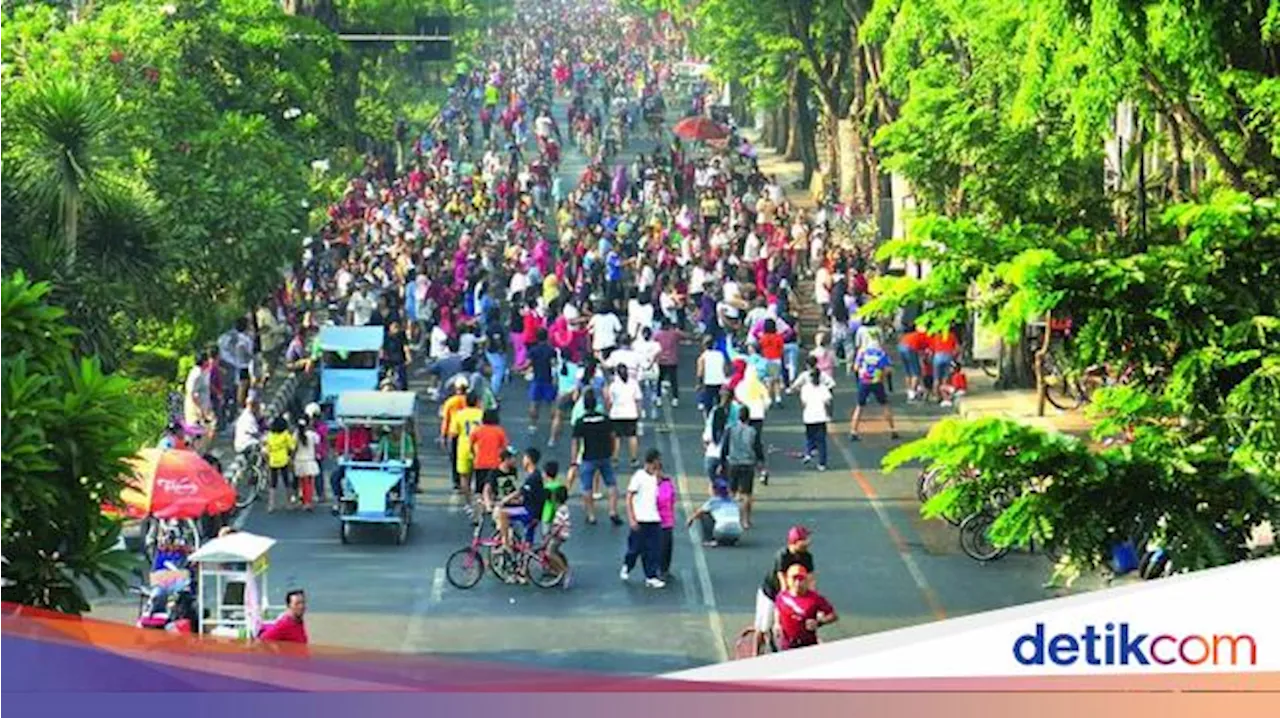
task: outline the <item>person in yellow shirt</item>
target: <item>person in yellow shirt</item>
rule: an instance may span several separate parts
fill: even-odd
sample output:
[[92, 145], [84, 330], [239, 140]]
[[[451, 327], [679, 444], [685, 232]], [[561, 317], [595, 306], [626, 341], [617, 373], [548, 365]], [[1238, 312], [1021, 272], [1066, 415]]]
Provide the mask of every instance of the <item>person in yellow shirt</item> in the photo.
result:
[[560, 295], [559, 280], [557, 276], [554, 272], [550, 272], [543, 280], [542, 285], [542, 301], [545, 307], [551, 307]]
[[296, 438], [288, 429], [287, 423], [283, 417], [276, 417], [271, 424], [264, 445], [267, 456], [270, 479], [268, 498], [268, 513], [273, 513], [276, 508], [277, 487], [283, 483], [289, 497], [288, 502], [292, 503], [296, 487], [289, 470], [293, 454], [297, 446]]
[[469, 514], [472, 510], [472, 495], [470, 478], [474, 470], [474, 457], [471, 444], [471, 432], [482, 424], [483, 414], [479, 393], [472, 391], [466, 395], [466, 407], [455, 412], [452, 417], [450, 431], [456, 438], [456, 449], [455, 470], [459, 478], [459, 486], [466, 500], [464, 504]]
[[[467, 387], [466, 382], [460, 381], [454, 386], [454, 393], [442, 402], [440, 410], [441, 421], [440, 430], [440, 440], [442, 445], [449, 450], [451, 459], [451, 467], [456, 466], [457, 446], [458, 433], [453, 424], [453, 417], [459, 411], [465, 408]], [[455, 468], [451, 469], [453, 484], [456, 490], [460, 490], [460, 478]]]

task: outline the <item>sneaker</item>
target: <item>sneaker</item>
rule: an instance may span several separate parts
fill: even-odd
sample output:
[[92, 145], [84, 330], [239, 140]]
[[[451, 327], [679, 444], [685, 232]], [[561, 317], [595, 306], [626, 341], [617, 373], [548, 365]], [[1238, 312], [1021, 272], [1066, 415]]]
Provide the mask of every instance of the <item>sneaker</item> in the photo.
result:
[[776, 406], [781, 405], [782, 401], [781, 397], [775, 397], [772, 403]]
[[671, 401], [671, 406], [674, 408], [678, 408], [679, 404], [679, 400], [675, 398], [674, 397]]
[[592, 496], [594, 500], [601, 500], [604, 498], [604, 494], [600, 492], [596, 492], [592, 494]]
[[546, 446], [549, 448], [554, 448], [557, 442], [553, 439], [548, 439]]
[[942, 408], [950, 408], [953, 406], [953, 402], [949, 399], [945, 399], [939, 403]]
[[624, 523], [618, 515], [613, 515], [609, 517], [614, 526], [620, 526]]
[[647, 587], [657, 589], [666, 588], [666, 583], [660, 579], [656, 578], [646, 579], [645, 584]]
[[629, 580], [629, 570], [624, 564], [620, 570], [619, 575], [620, 579], [625, 582]]
[[637, 437], [644, 437], [644, 424], [642, 421], [637, 423]]
[[536, 433], [537, 429], [538, 428], [534, 425], [529, 425], [527, 428], [527, 433], [531, 435]]
[[891, 431], [890, 434], [890, 438], [895, 440], [899, 439], [899, 433], [896, 431]]
[[855, 442], [860, 440], [860, 438], [859, 434], [855, 433], [851, 433], [849, 436], [849, 440]]
[[769, 474], [767, 470], [766, 471], [762, 471], [760, 475], [761, 483], [763, 486], [767, 486], [769, 482]]
[[804, 454], [801, 459], [803, 464], [807, 465], [811, 464], [813, 460], [811, 456], [807, 454]]
[[907, 401], [912, 402], [916, 400], [917, 396], [914, 390], [907, 390]]
[[828, 469], [827, 468], [824, 464], [818, 464], [816, 468], [820, 472], [824, 472]]

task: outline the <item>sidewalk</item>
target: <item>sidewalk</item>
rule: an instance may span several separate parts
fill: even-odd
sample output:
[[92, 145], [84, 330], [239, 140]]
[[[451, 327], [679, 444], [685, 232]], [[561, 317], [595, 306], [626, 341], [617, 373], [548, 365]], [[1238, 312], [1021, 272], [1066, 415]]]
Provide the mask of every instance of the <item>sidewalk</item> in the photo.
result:
[[1012, 420], [1041, 429], [1076, 435], [1087, 435], [1092, 425], [1081, 410], [1066, 412], [1059, 410], [1046, 402], [1045, 416], [1037, 416], [1037, 397], [1034, 389], [1017, 389], [997, 390], [994, 386], [995, 380], [974, 369], [967, 369], [966, 374], [969, 384], [969, 391], [955, 402], [957, 414], [963, 418], [972, 419], [987, 417], [998, 417]]

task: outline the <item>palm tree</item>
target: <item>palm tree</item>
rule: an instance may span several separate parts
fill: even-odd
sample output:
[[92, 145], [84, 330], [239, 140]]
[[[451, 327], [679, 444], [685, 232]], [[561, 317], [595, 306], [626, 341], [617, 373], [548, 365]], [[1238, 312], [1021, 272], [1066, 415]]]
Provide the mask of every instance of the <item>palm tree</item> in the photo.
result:
[[86, 194], [102, 170], [98, 165], [103, 137], [111, 125], [113, 111], [106, 99], [81, 82], [61, 76], [37, 83], [31, 93], [20, 99], [13, 120], [13, 128], [19, 135], [20, 156], [15, 168], [18, 189], [47, 220], [47, 237], [61, 236], [63, 260], [67, 269], [73, 268], [77, 259], [79, 230]]
[[107, 137], [117, 118], [110, 101], [84, 82], [66, 77], [33, 80], [6, 105], [5, 162], [3, 197], [5, 239], [2, 256], [5, 273], [19, 269], [35, 279], [51, 282], [53, 299], [70, 310], [68, 319], [81, 330], [78, 341], [83, 352], [101, 354], [109, 367], [128, 344], [113, 316], [139, 316], [142, 305], [161, 288], [154, 280], [166, 258], [158, 201], [143, 183], [115, 169], [114, 157], [108, 152]]

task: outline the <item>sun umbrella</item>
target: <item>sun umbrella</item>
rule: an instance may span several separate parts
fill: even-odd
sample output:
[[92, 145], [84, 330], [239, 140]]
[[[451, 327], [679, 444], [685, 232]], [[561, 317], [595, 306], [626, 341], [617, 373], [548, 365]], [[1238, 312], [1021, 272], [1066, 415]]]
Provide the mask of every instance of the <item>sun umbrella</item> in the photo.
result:
[[691, 116], [678, 121], [673, 128], [673, 133], [684, 139], [692, 141], [704, 141], [727, 138], [730, 134], [730, 129], [722, 124], [704, 116]]
[[227, 512], [235, 506], [236, 494], [234, 487], [216, 470], [195, 452], [184, 450], [143, 449], [130, 463], [135, 472], [120, 495], [125, 513], [129, 518], [143, 518], [147, 516], [168, 519], [196, 519], [206, 514], [215, 515]]

